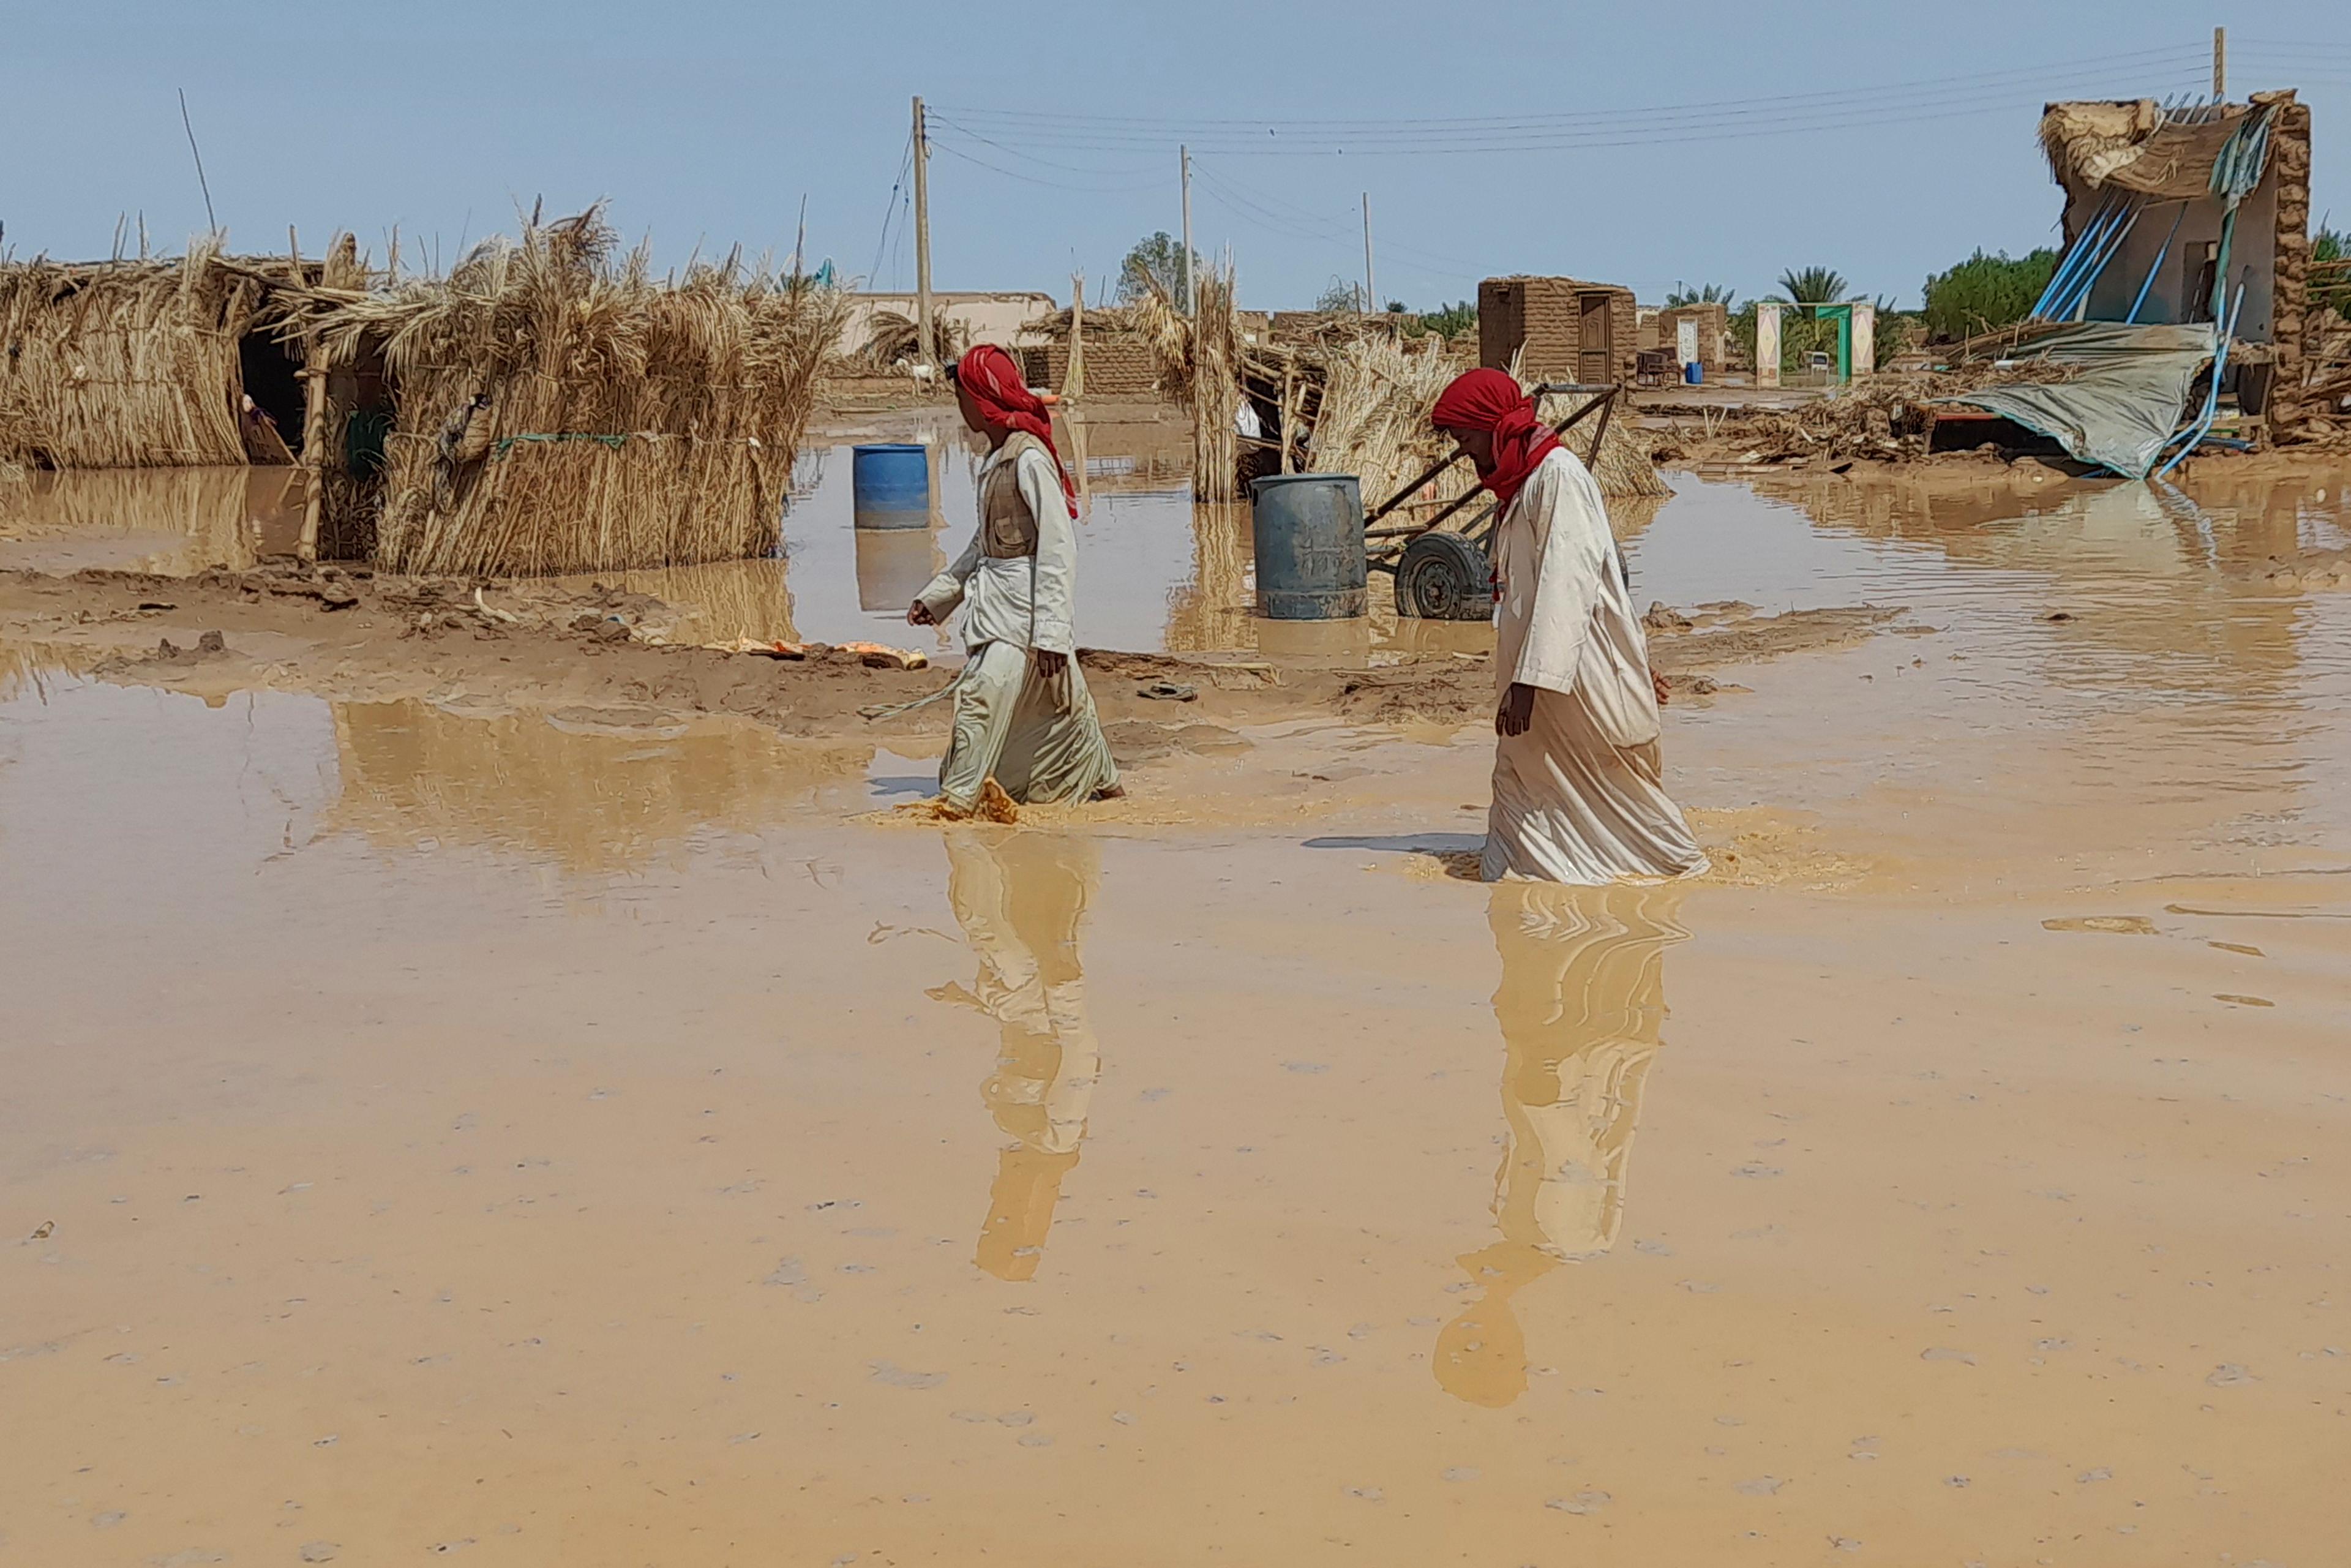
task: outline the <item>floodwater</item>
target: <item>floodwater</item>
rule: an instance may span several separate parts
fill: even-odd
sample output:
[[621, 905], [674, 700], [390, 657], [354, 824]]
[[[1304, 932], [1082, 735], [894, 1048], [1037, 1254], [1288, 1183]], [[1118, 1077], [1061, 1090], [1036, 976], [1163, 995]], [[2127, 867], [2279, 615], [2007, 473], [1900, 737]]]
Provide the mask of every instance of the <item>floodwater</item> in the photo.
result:
[[1475, 843], [1488, 741], [1292, 724], [1253, 732], [1254, 750], [1137, 770], [1138, 794], [1257, 800], [1172, 827], [947, 830], [869, 821], [921, 764], [856, 747], [585, 713], [539, 719], [253, 692], [220, 704], [101, 683], [22, 648], [0, 664], [0, 1074], [1, 1563], [376, 1563], [444, 1552], [492, 1564], [1069, 1563], [2315, 1564], [2339, 1557], [2351, 1437], [2351, 594], [2282, 591], [2258, 575], [2270, 556], [2340, 540], [2338, 487], [2267, 490], [1801, 488], [1773, 498], [1693, 481], [1636, 538], [1643, 599], [1907, 606], [1892, 634], [1725, 673], [1748, 689], [1670, 712], [1667, 768], [1725, 872], [1698, 885], [1589, 891], [1459, 883], [1444, 858]]
[[29, 472], [16, 480], [0, 481], [0, 570], [63, 573], [87, 569], [187, 575], [213, 567], [250, 568], [263, 556], [292, 553], [299, 539], [306, 497], [301, 472], [286, 466]]
[[[678, 609], [676, 640], [877, 641], [960, 656], [953, 631], [909, 628], [904, 615], [914, 596], [971, 538], [981, 449], [951, 413], [921, 411], [875, 417], [865, 428], [812, 432], [799, 456], [775, 557], [650, 570], [583, 574], [554, 580], [571, 591], [602, 582], [660, 598]], [[1060, 426], [1065, 458], [1086, 471], [1078, 530], [1081, 594], [1076, 630], [1081, 645], [1132, 651], [1257, 651], [1280, 659], [1350, 658], [1491, 646], [1489, 628], [1396, 622], [1390, 578], [1373, 577], [1374, 615], [1354, 624], [1270, 625], [1254, 617], [1253, 552], [1247, 504], [1194, 505], [1189, 494], [1189, 427], [1113, 411]], [[298, 470], [215, 468], [43, 473], [0, 486], [0, 569], [66, 573], [84, 567], [186, 575], [210, 567], [249, 568], [264, 556], [291, 554], [299, 537], [304, 499]], [[858, 529], [852, 495], [853, 445], [862, 440], [919, 440], [932, 447], [934, 507], [926, 528]]]

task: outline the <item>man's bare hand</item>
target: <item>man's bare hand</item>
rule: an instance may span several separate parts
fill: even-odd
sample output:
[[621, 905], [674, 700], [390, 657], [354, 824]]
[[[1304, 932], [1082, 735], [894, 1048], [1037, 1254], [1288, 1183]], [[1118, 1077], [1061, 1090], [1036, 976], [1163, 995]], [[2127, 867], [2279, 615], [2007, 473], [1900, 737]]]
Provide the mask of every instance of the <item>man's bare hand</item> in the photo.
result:
[[1040, 649], [1033, 650], [1038, 673], [1048, 680], [1058, 679], [1067, 668], [1069, 656], [1064, 653]]
[[1531, 727], [1536, 689], [1522, 683], [1512, 683], [1498, 709], [1495, 723], [1497, 734], [1505, 737], [1515, 737], [1524, 734]]
[[936, 625], [935, 618], [928, 606], [920, 600], [916, 600], [911, 605], [906, 614], [907, 624], [917, 626]]
[[1666, 677], [1653, 667], [1650, 672], [1656, 701], [1661, 706], [1665, 706], [1670, 701], [1670, 689]]

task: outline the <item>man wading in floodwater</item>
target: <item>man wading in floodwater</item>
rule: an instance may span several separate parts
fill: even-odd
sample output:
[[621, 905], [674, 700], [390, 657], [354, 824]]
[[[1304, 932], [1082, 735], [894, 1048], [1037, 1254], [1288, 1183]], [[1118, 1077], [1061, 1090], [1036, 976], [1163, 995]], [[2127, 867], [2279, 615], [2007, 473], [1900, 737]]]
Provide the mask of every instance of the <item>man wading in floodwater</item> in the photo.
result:
[[1695, 874], [1709, 864], [1661, 783], [1659, 686], [1650, 672], [1642, 627], [1632, 611], [1625, 574], [1598, 486], [1584, 465], [1547, 429], [1512, 377], [1482, 368], [1457, 378], [1437, 400], [1431, 422], [1467, 450], [1503, 513], [1496, 533], [1498, 744], [1481, 877], [1593, 884]]
[[995, 345], [978, 345], [948, 369], [964, 422], [991, 444], [978, 476], [979, 527], [969, 547], [918, 595], [906, 614], [910, 625], [939, 625], [960, 604], [967, 609], [964, 632], [969, 663], [956, 684], [952, 737], [939, 776], [942, 801], [957, 815], [972, 812], [991, 776], [1012, 800], [1023, 803], [1108, 798], [1124, 793], [1073, 652], [1074, 494], [1053, 445], [1047, 406], [1024, 383], [1010, 356]]

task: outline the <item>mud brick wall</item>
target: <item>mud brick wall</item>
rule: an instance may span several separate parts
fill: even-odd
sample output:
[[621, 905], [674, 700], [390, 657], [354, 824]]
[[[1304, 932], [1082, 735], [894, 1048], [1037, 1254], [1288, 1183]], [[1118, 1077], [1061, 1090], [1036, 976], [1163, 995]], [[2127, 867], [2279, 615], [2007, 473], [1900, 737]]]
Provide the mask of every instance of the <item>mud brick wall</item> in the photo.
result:
[[[1089, 330], [1084, 339], [1084, 394], [1091, 398], [1153, 398], [1162, 395], [1157, 361], [1147, 345], [1140, 340], [1123, 336], [1096, 336]], [[1023, 377], [1030, 386], [1059, 392], [1066, 382], [1069, 362], [1069, 345], [1065, 340], [1021, 350]]]
[[2308, 327], [2307, 298], [2312, 120], [2309, 106], [2289, 102], [2282, 107], [2272, 131], [2272, 178], [2276, 181], [2275, 268], [2273, 289], [2273, 345], [2274, 359], [2265, 411], [2273, 440], [2294, 430], [2307, 415], [2301, 392], [2304, 372], [2305, 334]]
[[1686, 318], [1697, 321], [1698, 361], [1710, 372], [1723, 368], [1728, 323], [1727, 311], [1720, 304], [1704, 304], [1662, 309], [1656, 317], [1657, 348], [1677, 352], [1679, 322]]
[[1479, 294], [1480, 364], [1489, 368], [1509, 369], [1512, 355], [1523, 350], [1520, 372], [1530, 382], [1580, 380], [1581, 353], [1583, 350], [1581, 296], [1603, 291], [1612, 298], [1610, 343], [1590, 347], [1608, 350], [1613, 379], [1630, 382], [1635, 373], [1639, 340], [1638, 308], [1633, 292], [1627, 288], [1563, 277], [1517, 277], [1482, 280]]

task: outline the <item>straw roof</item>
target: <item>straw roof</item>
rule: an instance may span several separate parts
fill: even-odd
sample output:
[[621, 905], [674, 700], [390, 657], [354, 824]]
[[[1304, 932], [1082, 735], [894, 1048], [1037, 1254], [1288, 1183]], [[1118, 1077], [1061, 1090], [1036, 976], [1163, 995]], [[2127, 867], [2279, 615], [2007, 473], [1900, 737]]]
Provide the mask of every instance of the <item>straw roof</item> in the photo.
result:
[[2038, 135], [2057, 183], [2096, 190], [2110, 185], [2153, 199], [2200, 199], [2211, 194], [2215, 166], [2230, 141], [2250, 116], [2273, 104], [2294, 101], [2294, 92], [2255, 94], [2251, 103], [2202, 105], [2173, 111], [2151, 99], [2056, 102], [2045, 107]]
[[104, 262], [0, 261], [0, 463], [64, 468], [243, 465], [248, 458], [236, 412], [242, 383], [238, 340], [274, 321], [277, 287], [293, 279], [297, 267], [289, 257], [227, 259], [216, 236], [193, 244], [181, 258], [121, 258]]
[[775, 547], [798, 443], [814, 402], [816, 376], [839, 332], [846, 306], [838, 292], [746, 267], [739, 255], [655, 279], [643, 247], [620, 257], [615, 233], [594, 210], [480, 245], [445, 277], [419, 278], [371, 291], [314, 289], [303, 295], [285, 330], [313, 342], [329, 367], [356, 368], [380, 355], [394, 400], [373, 554], [387, 569], [430, 573], [541, 573], [660, 567], [766, 554]]

